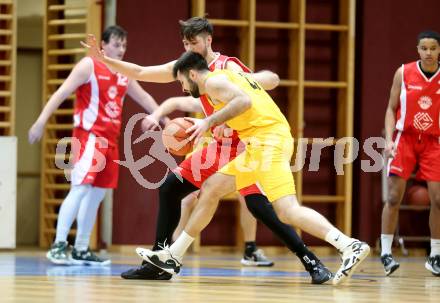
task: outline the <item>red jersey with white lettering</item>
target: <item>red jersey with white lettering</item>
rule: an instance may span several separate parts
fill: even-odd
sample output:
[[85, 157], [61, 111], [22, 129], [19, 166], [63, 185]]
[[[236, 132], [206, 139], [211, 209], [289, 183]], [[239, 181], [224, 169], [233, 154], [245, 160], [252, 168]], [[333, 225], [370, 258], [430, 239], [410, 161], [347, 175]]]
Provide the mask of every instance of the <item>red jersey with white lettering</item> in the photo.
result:
[[439, 119], [440, 109], [440, 68], [429, 80], [423, 73], [419, 64], [420, 61], [417, 61], [402, 65], [402, 84], [400, 96], [400, 101], [397, 112], [397, 118], [396, 129], [400, 131], [419, 134], [427, 134], [436, 136], [440, 135]]
[[[179, 174], [194, 185], [200, 188], [203, 182], [242, 152], [244, 151], [244, 145], [240, 140], [236, 131], [233, 131], [231, 137], [215, 138], [215, 141], [202, 149], [195, 152], [185, 159], [174, 172]], [[228, 57], [216, 52], [216, 58], [209, 64], [209, 68], [212, 72], [216, 69], [225, 69], [228, 61], [231, 61], [237, 64], [246, 72], [251, 72], [249, 68], [244, 65], [240, 60], [234, 57]], [[202, 107], [206, 116], [212, 115], [215, 110], [205, 95], [200, 97]], [[254, 194], [262, 194], [260, 188], [255, 184], [238, 191], [243, 196]]]
[[397, 113], [396, 131], [394, 135], [395, 155], [388, 162], [388, 175], [394, 175], [402, 178], [407, 181], [417, 167], [416, 178], [422, 180], [440, 182], [440, 141], [439, 137], [440, 133], [439, 129], [440, 99], [440, 69], [432, 76], [428, 79], [421, 69], [418, 61], [403, 65], [401, 93], [400, 94], [400, 101]]
[[93, 61], [93, 72], [87, 82], [79, 87], [76, 91], [76, 99], [74, 111], [74, 127], [79, 128], [92, 133], [98, 137], [103, 137], [107, 139], [109, 147], [117, 145], [121, 127], [121, 117], [123, 101], [127, 91], [128, 85], [128, 78], [118, 73], [113, 73], [106, 65], [99, 61], [89, 58], [85, 58]]

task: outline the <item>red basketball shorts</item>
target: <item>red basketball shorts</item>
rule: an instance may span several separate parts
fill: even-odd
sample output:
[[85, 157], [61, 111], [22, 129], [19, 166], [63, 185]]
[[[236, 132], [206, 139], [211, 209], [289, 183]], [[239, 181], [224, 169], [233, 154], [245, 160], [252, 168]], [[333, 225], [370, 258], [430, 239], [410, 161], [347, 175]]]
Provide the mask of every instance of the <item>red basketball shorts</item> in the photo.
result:
[[416, 179], [440, 182], [440, 146], [439, 137], [431, 135], [416, 134], [401, 132], [397, 132], [394, 142], [396, 146], [396, 154], [394, 158], [389, 159], [388, 164], [388, 175], [396, 175], [406, 180], [410, 177], [417, 165], [418, 169], [416, 175]]
[[[183, 161], [175, 171], [188, 181], [199, 188], [205, 180], [215, 173], [226, 164], [234, 159], [239, 154], [244, 151], [244, 147], [241, 143], [238, 146], [225, 144], [219, 144], [218, 142], [214, 142], [200, 150], [195, 152]], [[252, 194], [262, 194], [258, 187], [254, 184], [239, 191], [242, 196], [246, 196]]]
[[71, 175], [71, 185], [90, 184], [97, 187], [108, 188], [116, 188], [118, 183], [119, 165], [114, 161], [119, 159], [119, 155], [118, 146], [108, 146], [107, 140], [105, 138], [97, 137], [92, 133], [76, 127], [73, 132], [72, 145], [73, 160], [74, 164]]

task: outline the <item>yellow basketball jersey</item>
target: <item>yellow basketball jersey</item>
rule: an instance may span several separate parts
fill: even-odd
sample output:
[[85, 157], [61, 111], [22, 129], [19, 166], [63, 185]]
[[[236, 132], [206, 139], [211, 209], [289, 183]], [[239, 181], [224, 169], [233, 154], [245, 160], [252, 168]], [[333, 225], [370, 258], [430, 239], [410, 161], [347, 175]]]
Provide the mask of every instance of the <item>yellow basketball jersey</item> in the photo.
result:
[[[278, 107], [273, 100], [259, 84], [245, 73], [226, 70], [217, 70], [209, 73], [208, 78], [220, 75], [224, 75], [232, 82], [245, 92], [251, 99], [252, 107], [243, 113], [225, 122], [229, 127], [237, 131], [239, 136], [242, 140], [248, 137], [260, 137], [260, 135], [270, 133], [290, 136], [290, 127], [288, 122]], [[228, 103], [221, 103], [214, 104], [208, 95], [209, 100], [216, 111], [221, 109]]]

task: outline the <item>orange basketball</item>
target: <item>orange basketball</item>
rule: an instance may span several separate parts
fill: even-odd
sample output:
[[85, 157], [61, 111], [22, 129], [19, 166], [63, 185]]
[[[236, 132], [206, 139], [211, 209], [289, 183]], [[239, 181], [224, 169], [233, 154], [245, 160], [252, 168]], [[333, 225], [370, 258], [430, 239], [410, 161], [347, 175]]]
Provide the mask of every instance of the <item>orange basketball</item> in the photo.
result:
[[191, 135], [186, 133], [186, 130], [193, 125], [193, 123], [183, 118], [177, 118], [170, 121], [166, 124], [162, 134], [163, 143], [170, 153], [175, 155], [182, 156], [187, 154], [192, 151], [194, 142], [194, 140], [190, 141], [187, 138]]
[[426, 187], [421, 185], [415, 184], [408, 188], [406, 195], [406, 199], [408, 203], [408, 204], [415, 205], [428, 205], [430, 204], [430, 200], [428, 191]]

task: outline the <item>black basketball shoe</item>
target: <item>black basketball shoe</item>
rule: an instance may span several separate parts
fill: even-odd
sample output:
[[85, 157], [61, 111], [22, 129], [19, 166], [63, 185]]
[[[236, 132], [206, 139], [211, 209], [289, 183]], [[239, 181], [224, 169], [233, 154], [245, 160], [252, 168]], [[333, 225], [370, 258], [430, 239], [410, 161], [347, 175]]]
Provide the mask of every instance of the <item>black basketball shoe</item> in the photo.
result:
[[322, 284], [330, 280], [334, 277], [333, 273], [327, 268], [319, 261], [315, 265], [311, 267], [308, 271], [312, 279], [312, 281], [311, 279], [312, 284]]
[[136, 249], [136, 253], [140, 256], [146, 261], [162, 270], [167, 272], [170, 274], [179, 274], [182, 264], [182, 257], [180, 256], [172, 255], [169, 247], [165, 246], [162, 250], [152, 251], [152, 250], [139, 247]]
[[120, 274], [123, 279], [146, 280], [170, 280], [172, 277], [172, 275], [147, 262], [143, 261], [140, 267], [130, 269]]

